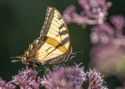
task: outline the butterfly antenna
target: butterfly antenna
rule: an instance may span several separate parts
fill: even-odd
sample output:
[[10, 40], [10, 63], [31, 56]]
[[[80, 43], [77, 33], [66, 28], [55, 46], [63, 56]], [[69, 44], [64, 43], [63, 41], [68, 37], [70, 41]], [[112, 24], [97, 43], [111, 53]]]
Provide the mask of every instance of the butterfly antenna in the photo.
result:
[[85, 53], [82, 51], [76, 51], [74, 54], [80, 53], [81, 54]]
[[17, 56], [16, 56], [12, 57], [9, 57], [13, 59], [12, 61], [11, 59], [11, 63], [15, 63], [23, 60], [18, 60], [21, 59], [21, 57]]

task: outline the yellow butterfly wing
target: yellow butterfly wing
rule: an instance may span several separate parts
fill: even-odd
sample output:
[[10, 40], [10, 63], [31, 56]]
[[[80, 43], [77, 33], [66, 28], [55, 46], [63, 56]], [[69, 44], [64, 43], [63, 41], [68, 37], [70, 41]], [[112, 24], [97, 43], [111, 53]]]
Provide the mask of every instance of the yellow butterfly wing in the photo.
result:
[[41, 63], [45, 63], [44, 62], [52, 60], [51, 62], [52, 64], [52, 61], [58, 60], [65, 56], [67, 53], [68, 55], [71, 50], [70, 43], [70, 39], [68, 30], [66, 25], [65, 24], [63, 19], [59, 11], [52, 7], [48, 7], [47, 9], [46, 16], [43, 27], [42, 26], [41, 36], [47, 36], [47, 40], [44, 43], [39, 50], [36, 51], [35, 60], [36, 58], [38, 62], [39, 60]]
[[36, 39], [33, 43], [29, 45], [29, 49], [27, 50], [23, 56], [18, 56], [15, 58], [21, 58], [24, 64], [31, 65], [36, 65], [43, 64], [47, 63], [47, 62], [51, 64], [55, 63], [64, 62], [71, 58], [72, 54], [72, 50], [70, 44], [70, 38], [69, 34], [68, 29], [59, 11], [53, 7], [48, 7], [46, 13], [46, 15], [45, 19], [44, 24], [40, 33], [40, 37]]

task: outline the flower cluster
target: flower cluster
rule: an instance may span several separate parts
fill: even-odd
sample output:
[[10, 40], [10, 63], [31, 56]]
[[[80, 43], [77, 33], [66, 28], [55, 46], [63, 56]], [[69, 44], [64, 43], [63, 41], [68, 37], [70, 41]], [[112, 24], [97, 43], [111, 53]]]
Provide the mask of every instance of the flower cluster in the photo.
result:
[[102, 24], [105, 20], [108, 13], [107, 14], [108, 9], [112, 6], [112, 3], [111, 2], [107, 2], [104, 0], [78, 0], [79, 5], [81, 6], [83, 10], [79, 13], [81, 14], [79, 14], [74, 10], [76, 9], [75, 6], [71, 5], [68, 7], [67, 8], [64, 12], [63, 15], [64, 18], [66, 23], [75, 23], [79, 25], [85, 26], [86, 25], [93, 25]]
[[76, 67], [72, 66], [68, 66], [66, 67], [60, 66], [56, 66], [51, 70], [49, 69], [44, 77], [42, 81], [42, 85], [47, 89], [83, 89], [84, 83], [85, 82], [87, 81], [87, 76], [89, 81], [89, 85], [88, 89], [108, 89], [103, 85], [104, 83], [100, 73], [99, 72], [95, 70], [91, 70], [87, 72], [84, 71], [84, 68], [80, 68], [79, 65], [74, 66]]
[[[125, 69], [124, 71], [125, 65], [125, 55], [124, 57], [125, 51], [125, 17], [121, 15], [116, 15], [109, 17], [109, 20], [107, 17], [108, 13], [108, 9], [112, 6], [112, 3], [108, 1], [104, 0], [77, 0], [79, 4], [82, 8], [83, 9], [80, 13], [79, 15], [76, 11], [76, 10], [75, 6], [71, 5], [64, 10], [63, 16], [66, 22], [69, 23], [75, 23], [82, 26], [91, 25], [93, 25], [90, 35], [91, 42], [93, 45], [92, 50], [91, 48], [90, 55], [91, 61], [90, 66], [97, 68], [99, 70], [104, 73], [111, 74], [119, 76], [125, 76]], [[108, 21], [105, 20], [108, 19]]]
[[11, 82], [16, 85], [21, 87], [19, 88], [21, 89], [39, 89], [41, 81], [41, 78], [36, 76], [38, 75], [38, 72], [35, 70], [29, 69], [27, 66], [26, 69], [21, 69], [23, 70], [19, 72], [19, 74], [14, 76], [12, 81]]
[[101, 75], [97, 70], [93, 69], [94, 70], [90, 70], [88, 73], [89, 81], [89, 85], [88, 89], [109, 89], [107, 87], [103, 86], [103, 82], [105, 81], [102, 80], [102, 76]]
[[[90, 66], [95, 68], [102, 72], [103, 73], [110, 75], [114, 75], [120, 78], [125, 81], [125, 72], [125, 50], [125, 17], [121, 15], [115, 15], [108, 18], [107, 17], [108, 13], [108, 9], [112, 6], [112, 3], [108, 1], [104, 0], [77, 0], [79, 4], [82, 8], [82, 11], [78, 14], [74, 5], [71, 5], [67, 7], [63, 14], [63, 16], [65, 20], [65, 22], [69, 24], [71, 23], [75, 23], [81, 26], [92, 25], [91, 27], [92, 27], [90, 35], [90, 39], [92, 44], [93, 44], [92, 48], [90, 51], [90, 56], [91, 60], [90, 62]], [[123, 86], [124, 87], [120, 87], [117, 89], [122, 89], [125, 87]], [[123, 85], [125, 85], [124, 82]], [[92, 89], [94, 89], [93, 87]], [[107, 19], [109, 20], [106, 20]]]
[[124, 17], [120, 15], [116, 16], [113, 16], [110, 18], [111, 24], [107, 23], [105, 23], [101, 25], [96, 26], [92, 28], [92, 32], [90, 36], [91, 37], [91, 41], [94, 46], [93, 47], [91, 50], [90, 56], [91, 54], [91, 59], [92, 59], [90, 64], [95, 67], [99, 69], [101, 71], [105, 73], [110, 74], [122, 76], [124, 76], [125, 72], [124, 67], [125, 69], [124, 63], [125, 65], [125, 59], [124, 61], [125, 57], [124, 55], [125, 53], [125, 33], [124, 35], [125, 29], [125, 17]]
[[0, 80], [0, 89], [15, 89], [16, 86], [9, 82], [7, 83], [4, 79], [3, 81], [1, 77]]
[[106, 23], [99, 25], [93, 27], [91, 31], [93, 32], [90, 34], [92, 44], [109, 44], [109, 43], [116, 46], [121, 47], [119, 46], [123, 46], [125, 45], [124, 41], [125, 42], [124, 32], [125, 26], [125, 20], [124, 16], [120, 15], [115, 15], [117, 16], [112, 16], [110, 19], [111, 22], [113, 26], [112, 26], [108, 23], [104, 22]]
[[51, 70], [47, 71], [47, 73], [43, 80], [42, 81], [42, 85], [46, 87], [46, 89], [81, 89], [81, 86], [85, 80], [85, 74], [82, 68], [74, 67], [72, 67], [68, 66], [70, 67], [65, 67], [55, 66], [51, 72]]
[[20, 89], [40, 89], [41, 82], [41, 78], [37, 76], [38, 74], [39, 73], [35, 70], [31, 69], [27, 67], [25, 68], [27, 69], [21, 69], [23, 70], [19, 71], [19, 74], [14, 76], [13, 77], [12, 81], [11, 81], [7, 83], [3, 80], [1, 78], [0, 81], [0, 89], [16, 89], [17, 85], [18, 87], [19, 85]]
[[38, 72], [35, 70], [31, 69], [27, 67], [26, 68], [19, 71], [18, 75], [15, 75], [10, 82], [6, 83], [5, 81], [0, 78], [0, 89], [16, 89], [17, 87], [17, 86], [21, 88], [19, 89], [40, 89], [41, 85], [45, 87], [45, 89], [83, 89], [84, 83], [85, 82], [88, 80], [89, 80], [89, 84], [88, 89], [108, 89], [103, 85], [104, 83], [102, 77], [100, 73], [94, 69], [87, 72], [85, 72], [83, 67], [80, 67], [80, 65], [77, 65], [73, 66], [54, 66], [52, 69], [52, 70], [48, 68], [46, 70], [46, 74], [43, 78], [39, 77], [38, 76]]

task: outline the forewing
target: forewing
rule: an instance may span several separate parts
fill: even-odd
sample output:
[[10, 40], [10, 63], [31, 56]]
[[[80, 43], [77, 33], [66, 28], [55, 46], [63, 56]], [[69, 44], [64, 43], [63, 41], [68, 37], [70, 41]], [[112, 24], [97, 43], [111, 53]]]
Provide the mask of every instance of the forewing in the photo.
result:
[[69, 50], [70, 44], [70, 39], [68, 29], [65, 23], [64, 22], [64, 21], [59, 11], [56, 9], [52, 7], [48, 7], [46, 12], [46, 16], [44, 24], [42, 28], [41, 36], [46, 35], [44, 36], [48, 36], [57, 40], [57, 41], [65, 46], [67, 50]]

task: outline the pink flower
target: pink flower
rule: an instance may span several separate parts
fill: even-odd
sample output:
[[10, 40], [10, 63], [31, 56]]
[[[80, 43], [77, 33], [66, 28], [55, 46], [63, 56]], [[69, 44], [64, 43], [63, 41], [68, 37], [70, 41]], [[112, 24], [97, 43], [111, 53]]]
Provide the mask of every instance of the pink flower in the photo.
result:
[[118, 30], [125, 28], [125, 17], [121, 15], [114, 15], [116, 16], [112, 16], [110, 19], [112, 23], [116, 28], [116, 29], [120, 29]]
[[87, 77], [89, 81], [89, 84], [88, 89], [108, 89], [104, 86], [104, 82], [101, 75], [98, 71], [94, 69], [95, 70], [91, 70], [86, 73], [83, 68], [80, 68], [79, 65], [75, 65], [77, 66], [55, 66], [52, 70], [48, 69], [48, 70], [42, 81], [42, 85], [47, 89], [83, 89], [82, 86], [84, 87], [84, 82], [87, 82]]
[[79, 65], [71, 66], [57, 66], [57, 65], [52, 68], [52, 70], [48, 68], [44, 69], [46, 70], [46, 74], [42, 79], [38, 76], [38, 72], [35, 70], [29, 69], [31, 68], [26, 67], [26, 69], [21, 69], [23, 70], [19, 71], [18, 75], [15, 75], [11, 81], [7, 83], [3, 80], [0, 77], [0, 89], [16, 89], [17, 87], [17, 86], [21, 89], [40, 89], [40, 85], [44, 86], [45, 88], [46, 89], [83, 89], [84, 85], [84, 82], [87, 82], [87, 77], [89, 81], [89, 84], [88, 89], [107, 89], [104, 85], [102, 77], [100, 73], [94, 69], [87, 72], [85, 72], [83, 67], [80, 67], [80, 63]]
[[12, 81], [10, 82], [20, 87], [20, 89], [39, 89], [40, 87], [41, 82], [41, 78], [36, 76], [39, 74], [38, 73], [36, 70], [29, 69], [27, 66], [26, 69], [21, 69], [23, 70], [19, 71], [19, 74], [14, 76]]
[[125, 59], [124, 61], [125, 57], [124, 55], [125, 53], [125, 30], [124, 32], [125, 28], [125, 17], [120, 15], [115, 15], [117, 16], [112, 16], [110, 20], [112, 24], [106, 23], [93, 27], [91, 31], [92, 31], [91, 36], [90, 34], [91, 39], [91, 43], [95, 46], [93, 46], [90, 53], [91, 61], [90, 65], [94, 67], [95, 67], [102, 72], [109, 74], [111, 74], [119, 76], [124, 76], [125, 72], [124, 67], [125, 69]]
[[16, 89], [16, 86], [14, 85], [10, 82], [7, 83], [4, 79], [3, 81], [1, 77], [0, 79], [0, 89]]
[[85, 80], [85, 74], [83, 68], [79, 68], [78, 64], [77, 66], [73, 67], [75, 66], [60, 67], [62, 66], [56, 66], [51, 70], [47, 71], [46, 77], [45, 75], [42, 81], [42, 85], [47, 89], [81, 89], [81, 87]]
[[101, 75], [98, 71], [94, 69], [95, 70], [90, 70], [88, 73], [89, 82], [89, 86], [88, 89], [106, 89], [108, 88], [103, 85], [104, 83], [104, 82]]
[[103, 24], [106, 18], [108, 12], [107, 12], [110, 7], [112, 6], [112, 3], [111, 2], [107, 2], [104, 0], [78, 0], [78, 2], [83, 9], [80, 13], [81, 14], [77, 14], [76, 10], [75, 12], [75, 7], [72, 5], [71, 5], [64, 11], [63, 16], [65, 20], [68, 24], [71, 23], [75, 23], [79, 25], [85, 26], [86, 25], [90, 25]]

